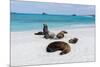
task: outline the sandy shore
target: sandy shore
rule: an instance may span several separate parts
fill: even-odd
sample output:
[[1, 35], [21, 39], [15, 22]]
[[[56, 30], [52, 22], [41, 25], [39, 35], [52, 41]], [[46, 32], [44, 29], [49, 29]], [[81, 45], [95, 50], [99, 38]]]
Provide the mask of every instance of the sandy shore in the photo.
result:
[[[65, 38], [61, 39], [60, 39], [58, 40], [62, 41], [68, 42], [69, 39], [75, 37], [79, 38], [79, 41], [75, 44], [70, 44], [71, 48], [72, 48], [70, 53], [63, 55], [59, 55], [59, 51], [52, 53], [47, 53], [46, 50], [47, 45], [52, 42], [57, 41], [59, 41], [57, 40], [49, 39], [44, 39], [43, 36], [38, 36], [33, 34], [36, 32], [39, 32], [37, 31], [32, 31], [16, 32], [11, 32], [11, 65], [14, 66], [25, 65], [29, 65], [46, 64], [62, 63], [79, 62], [94, 61], [95, 59], [95, 28], [93, 27], [85, 27], [87, 28], [83, 28], [69, 29], [65, 31], [68, 31], [68, 34], [65, 35]], [[51, 32], [57, 33], [61, 30], [57, 30], [59, 31], [53, 31]]]

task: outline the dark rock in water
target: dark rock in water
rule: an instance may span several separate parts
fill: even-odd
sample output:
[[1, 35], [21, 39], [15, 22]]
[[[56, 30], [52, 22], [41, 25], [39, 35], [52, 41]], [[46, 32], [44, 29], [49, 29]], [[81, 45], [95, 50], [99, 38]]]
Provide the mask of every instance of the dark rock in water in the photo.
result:
[[74, 39], [70, 39], [69, 42], [70, 43], [74, 44], [77, 43], [78, 39], [79, 38], [72, 38]]
[[51, 43], [50, 43], [47, 47], [46, 51], [51, 53], [57, 51], [61, 51], [60, 55], [63, 55], [69, 53], [71, 51], [71, 47], [69, 46], [70, 45], [65, 42], [60, 41], [56, 41]]
[[48, 14], [44, 12], [43, 14], [42, 12], [42, 15], [46, 15]]
[[40, 32], [35, 33], [35, 35], [44, 35], [44, 33], [40, 31]]
[[74, 16], [78, 16], [75, 14], [71, 15]]

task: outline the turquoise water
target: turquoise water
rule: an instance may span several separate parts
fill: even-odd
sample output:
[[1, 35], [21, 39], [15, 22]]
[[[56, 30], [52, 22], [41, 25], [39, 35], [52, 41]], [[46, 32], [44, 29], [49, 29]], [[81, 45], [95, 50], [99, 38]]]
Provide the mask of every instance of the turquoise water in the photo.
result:
[[80, 26], [94, 25], [95, 23], [95, 17], [93, 16], [79, 16], [65, 15], [49, 15], [35, 14], [27, 14], [15, 13], [11, 13], [11, 31], [21, 31], [34, 30], [38, 30], [42, 29], [42, 27], [44, 23], [48, 24], [49, 29], [54, 29], [67, 28], [82, 27]]

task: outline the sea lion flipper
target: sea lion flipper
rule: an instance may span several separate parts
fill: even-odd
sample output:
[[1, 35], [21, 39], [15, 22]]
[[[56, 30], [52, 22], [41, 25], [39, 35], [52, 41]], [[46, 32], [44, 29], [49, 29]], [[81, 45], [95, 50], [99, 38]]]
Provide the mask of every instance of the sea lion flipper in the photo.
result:
[[64, 49], [60, 54], [61, 55], [69, 53], [71, 51], [70, 46], [68, 49]]

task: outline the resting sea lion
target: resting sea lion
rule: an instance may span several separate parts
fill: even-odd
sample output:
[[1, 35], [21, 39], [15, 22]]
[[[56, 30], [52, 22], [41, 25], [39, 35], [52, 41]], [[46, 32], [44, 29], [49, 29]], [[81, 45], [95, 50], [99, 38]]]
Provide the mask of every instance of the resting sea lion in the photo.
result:
[[70, 43], [74, 44], [77, 43], [78, 39], [79, 38], [72, 38], [74, 39], [70, 39], [69, 42]]
[[64, 37], [64, 33], [65, 34], [69, 33], [65, 31], [62, 31], [55, 36], [59, 39], [60, 39]]
[[34, 34], [36, 35], [43, 35], [45, 34], [41, 31], [36, 33]]
[[62, 32], [59, 33], [55, 36], [59, 39], [60, 39], [64, 37], [64, 33]]
[[54, 34], [56, 33], [50, 32], [49, 33], [49, 37], [50, 39], [54, 39], [56, 35]]
[[50, 43], [47, 47], [47, 52], [54, 52], [59, 50], [62, 51], [60, 54], [61, 55], [69, 53], [71, 51], [71, 47], [69, 46], [70, 45], [65, 42], [59, 41], [54, 42]]

